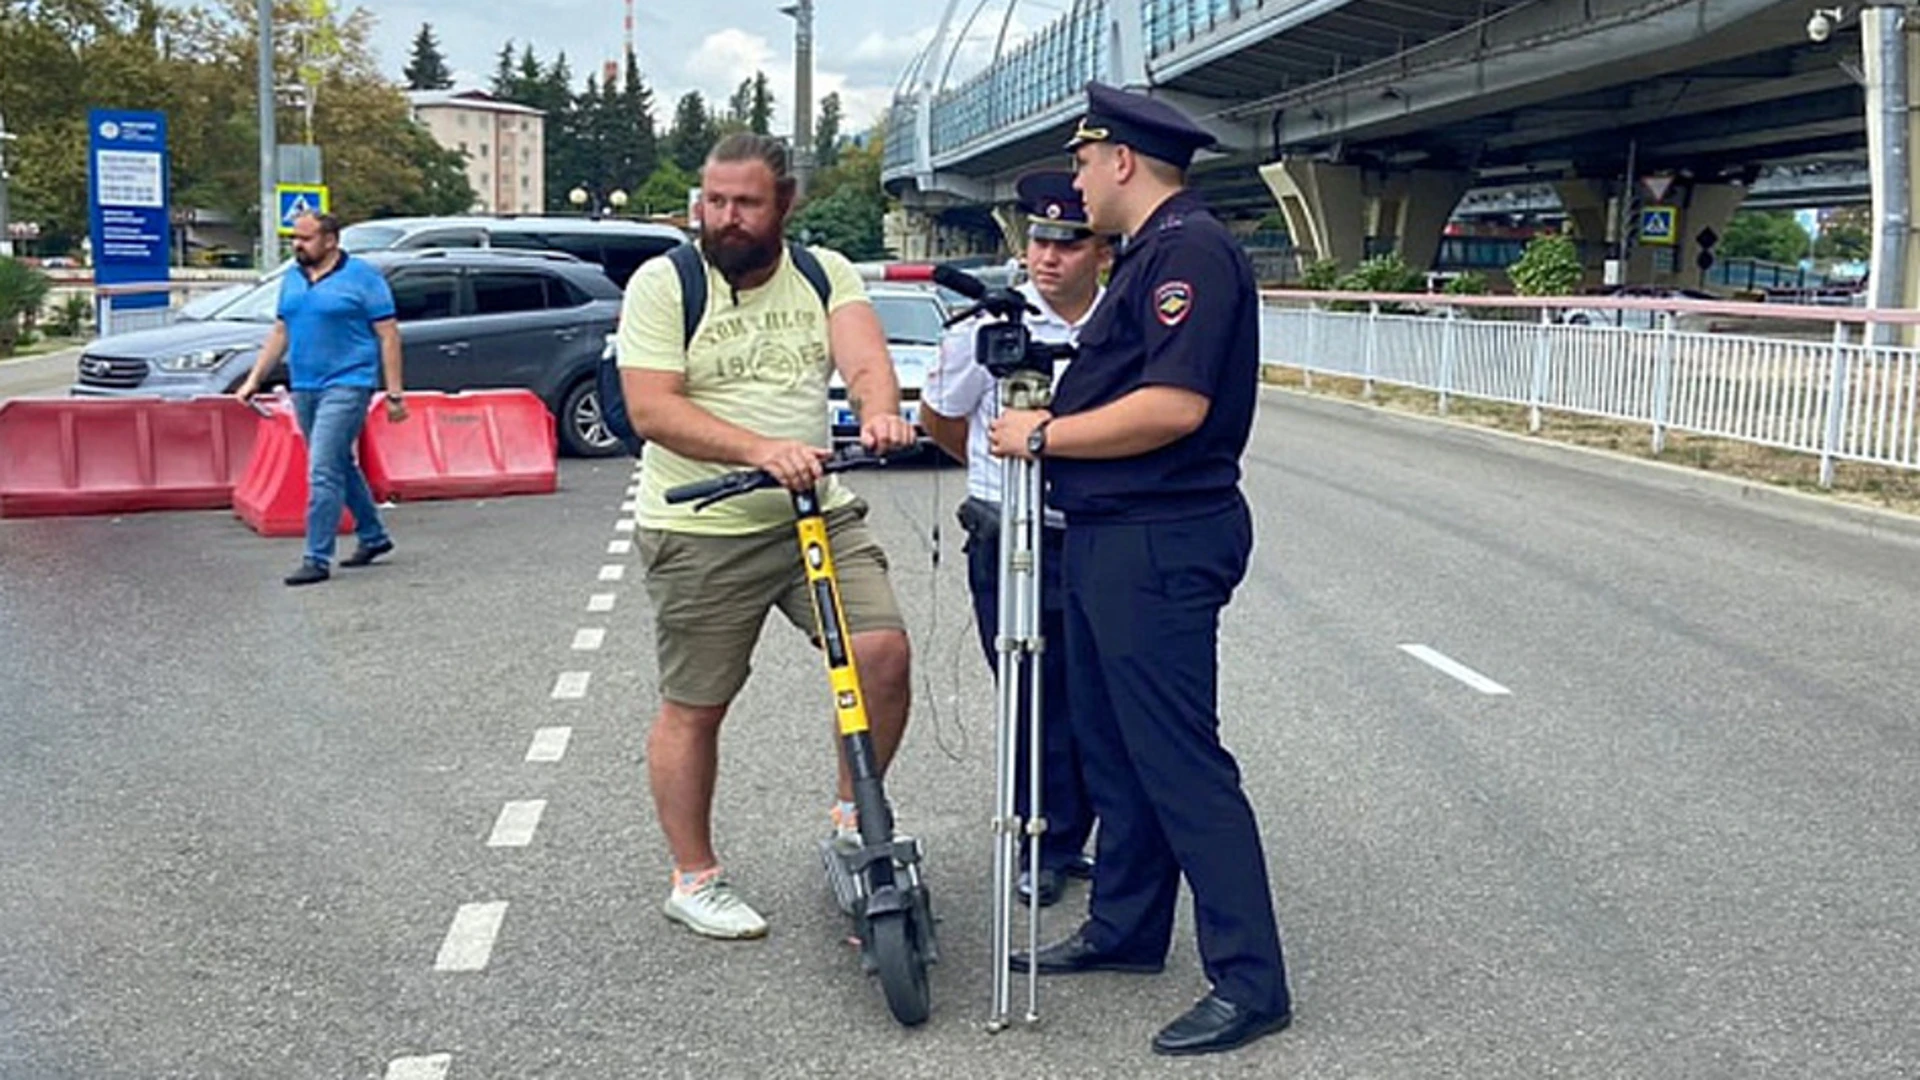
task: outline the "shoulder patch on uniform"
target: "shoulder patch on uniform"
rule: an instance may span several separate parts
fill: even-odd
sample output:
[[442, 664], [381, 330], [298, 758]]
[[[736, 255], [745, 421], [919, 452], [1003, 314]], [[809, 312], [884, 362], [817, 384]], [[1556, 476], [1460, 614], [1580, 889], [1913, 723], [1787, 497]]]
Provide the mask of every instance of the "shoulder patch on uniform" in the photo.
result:
[[1187, 281], [1176, 280], [1163, 283], [1155, 290], [1154, 305], [1157, 316], [1162, 324], [1169, 327], [1179, 326], [1191, 311], [1193, 302], [1193, 288]]

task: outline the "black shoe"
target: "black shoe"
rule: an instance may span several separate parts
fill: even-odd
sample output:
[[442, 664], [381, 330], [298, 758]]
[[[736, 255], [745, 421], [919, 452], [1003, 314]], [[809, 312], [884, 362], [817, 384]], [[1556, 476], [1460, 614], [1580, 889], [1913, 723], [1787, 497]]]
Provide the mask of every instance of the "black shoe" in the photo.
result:
[[[1040, 974], [1072, 974], [1097, 971], [1144, 974], [1160, 973], [1164, 966], [1162, 961], [1146, 962], [1118, 960], [1103, 954], [1077, 932], [1066, 939], [1041, 948], [1037, 954], [1037, 969]], [[1028, 969], [1029, 959], [1025, 952], [1014, 952], [1009, 958], [1011, 969], [1022, 973]]]
[[342, 560], [341, 565], [345, 567], [362, 567], [370, 564], [376, 559], [389, 553], [394, 550], [394, 544], [390, 538], [372, 545], [360, 544], [352, 554]]
[[300, 586], [327, 581], [330, 577], [330, 571], [326, 566], [311, 560], [304, 560], [298, 570], [284, 578], [284, 583], [289, 586]]
[[1095, 860], [1093, 856], [1082, 853], [1061, 867], [1061, 872], [1067, 877], [1083, 880], [1091, 880], [1094, 874]]
[[1283, 1030], [1291, 1024], [1291, 1012], [1284, 1012], [1277, 1015], [1259, 1014], [1236, 1005], [1213, 993], [1198, 1002], [1187, 1012], [1160, 1031], [1152, 1041], [1153, 1052], [1164, 1055], [1196, 1055], [1228, 1051], [1243, 1046], [1269, 1034]]
[[[1062, 897], [1064, 890], [1064, 883], [1060, 871], [1043, 868], [1039, 874], [1039, 907], [1048, 907], [1057, 903]], [[1027, 872], [1022, 872], [1019, 879], [1017, 892], [1020, 902], [1030, 906], [1033, 902], [1033, 891], [1031, 887], [1031, 875]]]

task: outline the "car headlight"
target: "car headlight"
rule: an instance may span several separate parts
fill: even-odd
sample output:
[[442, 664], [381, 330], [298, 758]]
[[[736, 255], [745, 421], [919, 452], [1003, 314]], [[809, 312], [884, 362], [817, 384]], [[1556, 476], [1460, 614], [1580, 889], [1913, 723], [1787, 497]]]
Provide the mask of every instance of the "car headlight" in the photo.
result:
[[183, 372], [209, 371], [217, 368], [236, 351], [229, 349], [206, 349], [165, 358], [159, 361], [159, 367], [166, 371]]

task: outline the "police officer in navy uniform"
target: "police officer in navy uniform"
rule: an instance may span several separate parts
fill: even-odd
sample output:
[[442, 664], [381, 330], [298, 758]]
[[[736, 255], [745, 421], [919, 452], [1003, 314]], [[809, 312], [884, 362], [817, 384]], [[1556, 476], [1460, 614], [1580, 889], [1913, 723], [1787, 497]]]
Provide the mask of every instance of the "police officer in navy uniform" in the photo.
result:
[[[968, 467], [968, 498], [959, 512], [967, 537], [968, 575], [979, 638], [989, 666], [996, 666], [999, 616], [1001, 461], [990, 454], [988, 429], [1001, 410], [995, 379], [974, 356], [982, 319], [974, 319], [951, 328], [943, 338], [939, 361], [921, 394], [921, 420], [931, 438]], [[1093, 861], [1082, 853], [1095, 826], [1078, 751], [1074, 745], [1063, 639], [1060, 574], [1064, 519], [1049, 510], [1041, 534], [1041, 635], [1049, 647], [1040, 653], [1043, 703], [1041, 790], [1045, 829], [1037, 887], [1022, 870], [1018, 892], [1023, 901], [1049, 906], [1061, 899], [1066, 877], [1089, 878]], [[1069, 344], [1098, 308], [1104, 294], [1098, 279], [1110, 252], [1106, 239], [1091, 231], [1071, 173], [1055, 170], [1026, 174], [1015, 183], [1020, 207], [1029, 217], [1026, 252], [1029, 280], [1018, 288], [1035, 310], [1024, 322], [1035, 340], [1051, 344]], [[1020, 695], [1017, 777], [1028, 776], [1028, 694]], [[1028, 784], [1016, 785], [1018, 816], [1028, 819]], [[1056, 376], [1068, 365], [1058, 362]]]
[[1052, 410], [1004, 413], [991, 432], [995, 454], [1036, 456], [1046, 462], [1051, 504], [1067, 516], [1063, 577], [1070, 691], [1088, 787], [1100, 825], [1089, 918], [1073, 936], [1013, 961], [1051, 975], [1092, 971], [1158, 972], [1169, 949], [1181, 876], [1194, 893], [1199, 951], [1212, 991], [1153, 1038], [1158, 1054], [1201, 1054], [1233, 1049], [1290, 1024], [1291, 1003], [1262, 845], [1235, 759], [1219, 741], [1217, 636], [1220, 613], [1246, 571], [1252, 545], [1251, 513], [1239, 489], [1239, 466], [1255, 411], [1258, 379], [1258, 298], [1251, 265], [1227, 230], [1185, 186], [1185, 168], [1212, 136], [1170, 105], [1095, 83], [1088, 86], [1088, 110], [1072, 141], [1077, 181], [1093, 228], [1126, 236], [1103, 305], [1079, 334], [1079, 355], [1056, 388]]

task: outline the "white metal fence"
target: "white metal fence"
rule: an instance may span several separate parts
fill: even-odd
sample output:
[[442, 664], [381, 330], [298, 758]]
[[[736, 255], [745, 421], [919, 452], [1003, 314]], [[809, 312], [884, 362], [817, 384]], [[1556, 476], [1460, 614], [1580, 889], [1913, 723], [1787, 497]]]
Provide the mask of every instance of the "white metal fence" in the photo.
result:
[[1315, 294], [1271, 293], [1262, 315], [1264, 363], [1436, 392], [1443, 412], [1454, 395], [1525, 406], [1537, 431], [1543, 409], [1650, 425], [1654, 450], [1663, 449], [1666, 431], [1675, 430], [1819, 455], [1822, 485], [1831, 485], [1834, 461], [1847, 460], [1913, 469], [1920, 466], [1920, 349], [1861, 344], [1850, 325], [1910, 325], [1920, 320], [1913, 312], [1888, 313], [1741, 304], [1666, 304], [1690, 314], [1789, 320], [1786, 325], [1832, 323], [1828, 340], [1682, 329], [1674, 311], [1661, 314], [1657, 331], [1565, 324], [1557, 313], [1565, 308], [1651, 310], [1649, 301], [1533, 301], [1518, 320], [1486, 309], [1516, 304], [1510, 298], [1461, 299], [1461, 306], [1422, 314], [1384, 314], [1383, 303], [1415, 301], [1431, 307], [1439, 297], [1358, 296], [1364, 311], [1335, 312], [1301, 304]]

